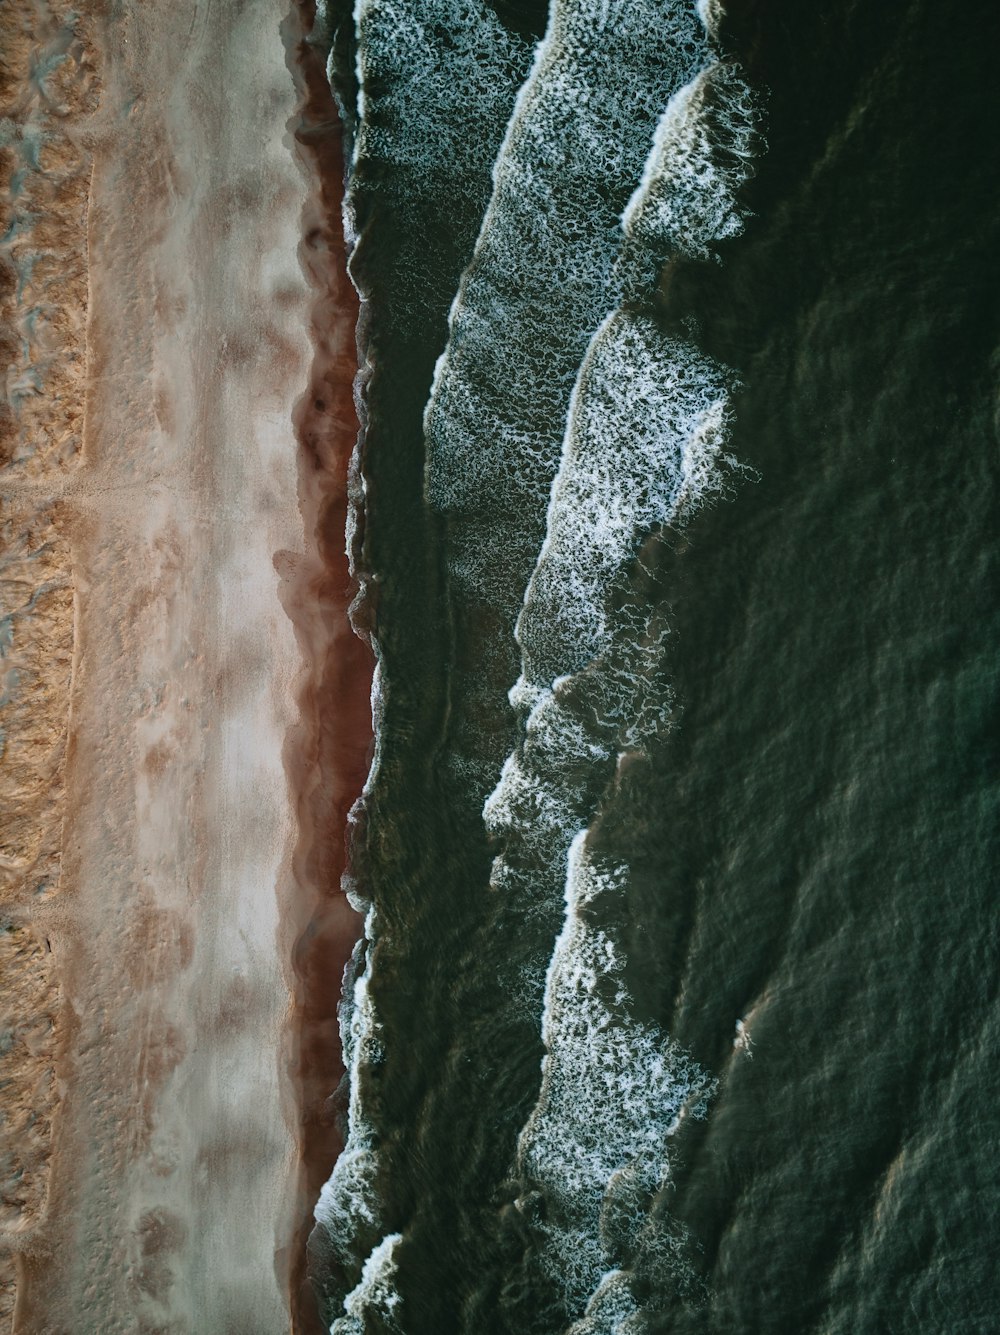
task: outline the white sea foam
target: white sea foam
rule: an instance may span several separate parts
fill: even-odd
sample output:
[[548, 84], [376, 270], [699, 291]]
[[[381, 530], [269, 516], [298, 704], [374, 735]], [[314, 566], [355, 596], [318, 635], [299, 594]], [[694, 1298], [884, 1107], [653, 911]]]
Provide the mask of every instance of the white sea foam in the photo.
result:
[[637, 261], [638, 275], [621, 275], [627, 291], [637, 280], [651, 282], [651, 268], [675, 253], [705, 259], [715, 256], [715, 243], [740, 234], [745, 222], [737, 200], [738, 192], [752, 172], [755, 151], [759, 138], [757, 101], [736, 66], [717, 60], [673, 96], [657, 127], [654, 142], [640, 182], [621, 215], [625, 238], [621, 268]]
[[479, 178], [488, 172], [505, 127], [528, 60], [528, 43], [505, 28], [484, 0], [359, 0], [355, 7], [360, 122], [354, 150], [355, 163], [362, 157], [393, 165], [393, 190], [425, 194], [441, 188], [440, 174], [448, 176], [449, 190], [479, 189]]
[[605, 603], [612, 581], [650, 531], [670, 524], [684, 506], [690, 511], [724, 488], [726, 469], [736, 462], [722, 451], [726, 421], [726, 394], [718, 368], [688, 345], [664, 337], [652, 319], [618, 311], [606, 319], [594, 337], [578, 377], [570, 410], [559, 471], [552, 488], [545, 539], [527, 591], [516, 634], [524, 655], [524, 677], [539, 686], [580, 668], [610, 649], [610, 628]]
[[425, 419], [428, 448], [427, 494], [434, 506], [457, 513], [489, 510], [505, 524], [503, 548], [452, 525], [454, 578], [493, 600], [508, 603], [513, 616], [543, 533], [544, 504], [557, 466], [568, 404], [576, 372], [593, 330], [615, 301], [613, 267], [622, 237], [619, 215], [644, 167], [657, 119], [669, 98], [705, 61], [708, 47], [690, 0], [658, 4], [642, 0], [555, 0], [547, 32], [516, 105], [494, 169], [494, 190], [475, 251], [453, 306], [449, 344], [438, 365]]
[[401, 1301], [394, 1284], [397, 1267], [395, 1251], [403, 1236], [397, 1233], [386, 1236], [372, 1252], [364, 1264], [360, 1282], [348, 1295], [344, 1303], [344, 1316], [336, 1319], [331, 1327], [331, 1335], [364, 1335], [369, 1328], [367, 1317], [371, 1314], [380, 1317], [379, 1329], [387, 1334], [401, 1330], [395, 1317]]
[[707, 33], [714, 39], [717, 35], [724, 11], [721, 0], [697, 0], [697, 11]]
[[[501, 891], [535, 877], [536, 893], [548, 894], [561, 860], [566, 867], [566, 915], [547, 973], [542, 1022], [545, 1055], [539, 1100], [520, 1137], [515, 1174], [546, 1197], [537, 1227], [542, 1262], [561, 1292], [576, 1335], [628, 1335], [642, 1329], [643, 1315], [631, 1289], [635, 1265], [646, 1264], [687, 1290], [696, 1287], [684, 1256], [684, 1233], [650, 1209], [651, 1199], [669, 1180], [668, 1142], [686, 1116], [703, 1116], [715, 1082], [669, 1039], [633, 1018], [619, 948], [592, 911], [600, 901], [602, 922], [614, 919], [613, 902], [628, 882], [624, 864], [599, 865], [587, 851], [584, 829], [594, 814], [586, 763], [609, 764], [617, 750], [642, 748], [670, 722], [670, 690], [659, 676], [667, 630], [662, 617], [630, 600], [626, 577], [652, 534], [678, 526], [707, 501], [724, 493], [740, 465], [724, 449], [728, 420], [725, 373], [689, 343], [664, 335], [653, 317], [624, 306], [609, 313], [594, 333], [571, 394], [559, 467], [549, 495], [546, 530], [516, 627], [523, 671], [509, 698], [524, 720], [524, 735], [484, 808], [485, 823], [501, 843], [492, 882]], [[640, 184], [623, 211], [619, 278], [632, 302], [650, 296], [657, 268], [667, 252], [708, 259], [714, 243], [740, 230], [736, 193], [748, 174], [753, 105], [737, 71], [716, 61], [675, 94], [661, 118]]]
[[543, 1039], [546, 1048], [539, 1099], [519, 1138], [516, 1167], [519, 1179], [544, 1193], [547, 1207], [538, 1226], [544, 1258], [561, 1285], [568, 1311], [582, 1314], [586, 1301], [639, 1238], [649, 1195], [664, 1186], [669, 1176], [668, 1143], [686, 1117], [704, 1117], [715, 1081], [677, 1045], [631, 1015], [632, 1001], [624, 980], [624, 961], [614, 938], [595, 921], [594, 910], [619, 897], [629, 878], [625, 865], [599, 862], [587, 851], [585, 830], [573, 839], [568, 860], [564, 926], [556, 942], [546, 981]]
[[[724, 449], [728, 420], [725, 373], [689, 343], [664, 335], [652, 316], [621, 308], [608, 314], [593, 335], [570, 396], [558, 471], [550, 487], [546, 528], [516, 626], [523, 670], [509, 697], [524, 720], [524, 740], [505, 763], [499, 783], [483, 809], [487, 826], [496, 837], [512, 836], [550, 868], [564, 858], [574, 831], [592, 815], [583, 805], [586, 761], [606, 761], [616, 750], [640, 748], [670, 724], [670, 690], [658, 675], [667, 632], [664, 620], [621, 597], [612, 606], [611, 595], [650, 534], [680, 525], [709, 500], [725, 493], [740, 464]], [[745, 153], [730, 153], [726, 171], [715, 159], [723, 125], [730, 142], [745, 145], [744, 122], [753, 106], [737, 72], [716, 62], [675, 95], [661, 118], [638, 193], [628, 202], [623, 225], [637, 252], [655, 253], [668, 230], [696, 255], [738, 226], [734, 192], [747, 173]], [[686, 231], [673, 221], [697, 188], [706, 196]], [[502, 885], [509, 875], [509, 858], [502, 852], [494, 865], [494, 885]], [[567, 702], [582, 692], [590, 708], [567, 711]]]
[[[527, 856], [560, 874], [574, 832], [591, 818], [587, 782], [595, 764], [607, 763], [620, 749], [640, 749], [669, 726], [673, 700], [661, 670], [668, 628], [655, 609], [644, 610], [627, 601], [611, 610], [608, 599], [613, 582], [636, 556], [641, 540], [656, 528], [667, 528], [724, 490], [737, 461], [724, 452], [726, 400], [719, 369], [686, 344], [664, 338], [651, 318], [617, 311], [597, 331], [576, 383], [559, 472], [552, 488], [546, 535], [515, 631], [522, 651], [522, 676], [511, 691], [511, 702], [524, 716], [524, 739], [504, 765], [499, 782], [483, 808], [486, 826], [496, 838], [516, 837], [518, 861]], [[506, 851], [494, 861], [493, 885], [502, 890], [511, 873]]]
[[[451, 514], [452, 576], [513, 615], [525, 591], [517, 629], [523, 672], [510, 697], [524, 720], [524, 740], [509, 760], [483, 815], [503, 846], [494, 866], [495, 887], [533, 866], [543, 887], [564, 883], [567, 914], [546, 977], [542, 1033], [546, 1051], [539, 1100], [520, 1137], [516, 1175], [546, 1195], [541, 1251], [584, 1335], [631, 1331], [638, 1319], [626, 1266], [647, 1252], [680, 1266], [672, 1235], [655, 1224], [648, 1202], [669, 1178], [668, 1143], [686, 1116], [703, 1116], [713, 1081], [675, 1043], [633, 1016], [619, 946], [591, 911], [621, 896], [628, 868], [594, 862], [581, 832], [593, 816], [592, 776], [669, 726], [670, 694], [661, 676], [667, 629], [662, 613], [619, 596], [643, 543], [725, 490], [735, 462], [724, 451], [727, 417], [724, 373], [688, 343], [664, 336], [651, 316], [617, 304], [652, 296], [642, 286], [668, 251], [703, 257], [739, 227], [734, 194], [747, 169], [746, 101], [737, 73], [712, 61], [698, 15], [712, 28], [715, 7], [683, 0], [554, 0], [549, 29], [514, 108], [495, 167], [493, 194], [473, 257], [452, 307], [449, 344], [438, 364], [425, 418], [429, 500]], [[368, 89], [356, 153], [381, 158], [429, 189], [463, 167], [476, 124], [498, 125], [486, 84], [512, 57], [476, 46], [494, 20], [471, 1], [359, 0], [360, 72]], [[356, 1259], [358, 1235], [370, 1241], [384, 1231], [377, 1200], [375, 1136], [360, 1098], [361, 1076], [380, 1059], [380, 1036], [368, 989], [371, 956], [355, 990], [345, 1043], [351, 1074], [348, 1144], [316, 1211], [341, 1254]], [[375, 1246], [335, 1328], [344, 1335], [363, 1329], [368, 1310], [389, 1330], [394, 1320], [397, 1233]], [[468, 88], [452, 72], [446, 88], [436, 23], [465, 25], [453, 69], [467, 63]], [[450, 126], [439, 139], [427, 135], [431, 105]], [[496, 548], [497, 523], [510, 536], [506, 550]], [[476, 523], [489, 511], [489, 543]], [[473, 120], [455, 116], [469, 97]]]
[[633, 1294], [631, 1275], [627, 1271], [613, 1270], [603, 1276], [597, 1289], [588, 1303], [584, 1317], [570, 1327], [567, 1335], [639, 1335], [644, 1327], [640, 1324], [641, 1310]]
[[[475, 220], [485, 205], [490, 186], [490, 169], [530, 58], [530, 44], [505, 29], [485, 0], [357, 0], [355, 7], [359, 123], [353, 127], [353, 168], [363, 161], [379, 170], [367, 173], [363, 188], [352, 171], [343, 205], [343, 224], [349, 252], [355, 254], [363, 241], [361, 220], [371, 203], [371, 191], [392, 189], [397, 206], [438, 196], [454, 209], [464, 202]], [[367, 963], [341, 1007], [341, 1036], [350, 1085], [347, 1142], [317, 1203], [318, 1249], [334, 1255], [348, 1271], [360, 1263], [359, 1250], [383, 1229], [377, 1185], [380, 1168], [376, 1146], [377, 1134], [364, 1099], [365, 1078], [382, 1060], [382, 1035], [369, 988], [378, 921], [365, 887], [346, 874], [343, 885], [354, 908], [366, 913]], [[376, 659], [371, 702], [375, 748], [364, 790], [349, 815], [349, 827], [356, 828], [378, 782], [383, 753], [383, 662], [377, 638], [363, 629], [367, 574], [358, 561], [366, 486], [360, 450], [368, 419], [364, 392], [373, 369], [367, 352], [355, 382], [355, 400], [362, 432], [350, 464], [347, 551], [360, 591], [351, 612], [353, 625], [370, 641]], [[394, 1235], [377, 1246], [366, 1261], [359, 1284], [345, 1301], [345, 1315], [334, 1326], [345, 1333], [362, 1329], [365, 1308], [377, 1309], [385, 1322], [394, 1305]], [[420, 270], [416, 306], [428, 300], [434, 275]], [[362, 302], [362, 326], [368, 315], [368, 296], [353, 264], [350, 271]], [[319, 24], [328, 41], [333, 23], [321, 2]], [[476, 221], [472, 221], [465, 242], [471, 252]], [[420, 251], [421, 237], [409, 237], [410, 251]], [[456, 222], [456, 245], [463, 242]]]
[[[340, 1010], [341, 1041], [350, 1084], [347, 1142], [323, 1188], [313, 1214], [323, 1233], [323, 1248], [346, 1264], [356, 1250], [358, 1233], [369, 1234], [381, 1227], [381, 1213], [377, 1187], [378, 1163], [374, 1128], [363, 1104], [362, 1079], [365, 1070], [379, 1066], [383, 1056], [383, 1042], [378, 1019], [369, 989], [371, 973], [371, 948], [376, 936], [376, 911], [370, 906], [365, 921], [365, 947], [368, 953], [365, 968], [356, 978], [352, 990], [345, 997]], [[361, 948], [360, 943], [352, 963], [356, 969]]]

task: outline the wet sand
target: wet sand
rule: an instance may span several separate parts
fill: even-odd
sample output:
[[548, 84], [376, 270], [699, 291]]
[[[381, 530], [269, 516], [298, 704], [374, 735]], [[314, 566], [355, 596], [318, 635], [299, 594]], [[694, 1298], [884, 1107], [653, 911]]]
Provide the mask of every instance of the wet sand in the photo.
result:
[[[290, 67], [299, 19], [274, 0], [220, 6], [185, 0], [166, 6], [129, 3], [97, 28], [103, 98], [85, 126], [94, 161], [87, 220], [89, 299], [82, 450], [74, 468], [20, 469], [5, 493], [23, 515], [51, 514], [65, 557], [73, 620], [59, 893], [30, 911], [31, 940], [52, 958], [61, 993], [51, 1039], [55, 1117], [46, 1199], [24, 1227], [3, 1237], [18, 1258], [15, 1331], [275, 1332], [290, 1327], [288, 1290], [301, 1284], [300, 1248], [309, 1198], [337, 1149], [327, 1098], [337, 1068], [330, 1046], [341, 964], [357, 929], [335, 887], [343, 861], [343, 823], [368, 752], [367, 667], [362, 646], [341, 622], [347, 591], [342, 563], [343, 461], [356, 429], [347, 412], [354, 315], [330, 286], [332, 237], [322, 232], [325, 200], [292, 136], [304, 129]], [[313, 219], [301, 248], [303, 208]]]
[[282, 601], [294, 624], [307, 667], [299, 698], [301, 720], [285, 748], [299, 831], [295, 852], [293, 895], [285, 902], [286, 952], [294, 963], [295, 1002], [290, 1035], [290, 1064], [300, 1115], [300, 1159], [296, 1227], [289, 1246], [289, 1278], [294, 1329], [306, 1333], [325, 1331], [306, 1272], [306, 1249], [315, 1203], [342, 1147], [338, 1116], [345, 1110], [333, 1095], [344, 1073], [337, 1017], [344, 969], [362, 926], [340, 889], [346, 863], [348, 814], [364, 783], [372, 756], [370, 699], [373, 659], [369, 648], [350, 628], [347, 611], [354, 591], [345, 550], [348, 466], [359, 428], [353, 398], [356, 357], [357, 297], [348, 277], [341, 214], [344, 168], [340, 127], [321, 52], [306, 40], [314, 19], [313, 4], [302, 4], [286, 28], [289, 62], [301, 100], [295, 135], [298, 156], [311, 188], [302, 219], [301, 263], [314, 293], [310, 325], [314, 354], [307, 390], [294, 411], [299, 451], [299, 494], [307, 535], [306, 557], [282, 564]]

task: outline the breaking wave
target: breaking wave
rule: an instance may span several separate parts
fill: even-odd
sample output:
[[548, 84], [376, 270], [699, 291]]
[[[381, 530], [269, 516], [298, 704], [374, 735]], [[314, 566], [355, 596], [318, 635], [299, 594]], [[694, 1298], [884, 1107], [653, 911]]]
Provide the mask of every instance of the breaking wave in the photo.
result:
[[399, 1233], [386, 1236], [365, 1261], [360, 1282], [348, 1295], [344, 1302], [344, 1316], [335, 1320], [331, 1328], [331, 1335], [364, 1335], [369, 1328], [368, 1316], [375, 1313], [380, 1320], [379, 1329], [386, 1335], [395, 1335], [400, 1329], [396, 1316], [401, 1301], [395, 1286], [396, 1266], [395, 1251], [402, 1238]]
[[509, 698], [525, 722], [522, 742], [506, 761], [499, 782], [483, 808], [487, 828], [503, 845], [492, 870], [495, 889], [522, 888], [545, 906], [562, 885], [570, 840], [589, 821], [620, 750], [641, 749], [669, 726], [673, 700], [662, 670], [668, 626], [664, 610], [630, 595], [629, 578], [643, 542], [723, 490], [736, 462], [723, 452], [727, 404], [720, 370], [689, 346], [664, 338], [653, 319], [616, 311], [597, 332], [574, 391], [561, 467], [552, 491], [546, 539], [527, 590], [516, 636], [522, 650], [522, 673]]
[[[524, 852], [552, 870], [564, 868], [570, 840], [594, 812], [594, 778], [622, 749], [640, 749], [669, 726], [672, 701], [661, 671], [667, 633], [666, 613], [633, 591], [642, 548], [691, 517], [702, 505], [726, 493], [741, 466], [725, 449], [728, 413], [727, 373], [693, 346], [662, 331], [646, 289], [647, 311], [630, 304], [610, 311], [593, 336], [572, 390], [558, 471], [551, 486], [544, 537], [514, 631], [521, 651], [521, 674], [509, 697], [524, 722], [523, 740], [505, 763], [499, 783], [484, 807], [487, 826], [505, 847], [494, 865], [494, 886], [504, 886]], [[660, 262], [665, 248], [706, 256], [712, 244], [741, 225], [732, 200], [750, 165], [744, 147], [752, 127], [753, 101], [737, 72], [717, 61], [672, 98], [661, 119], [642, 178], [625, 211], [623, 263]], [[668, 222], [674, 215], [672, 182], [683, 200], [690, 196], [694, 180], [713, 196], [684, 230]], [[733, 127], [725, 141], [739, 148], [727, 173], [717, 167], [719, 122]]]
[[[424, 344], [438, 319], [444, 337], [445, 317], [461, 269], [469, 258], [491, 187], [491, 167], [531, 56], [531, 44], [505, 29], [485, 0], [358, 0], [354, 10], [357, 105], [345, 105], [343, 80], [332, 51], [329, 71], [352, 148], [343, 215], [350, 274], [361, 300], [359, 327], [360, 366], [354, 390], [361, 430], [350, 466], [346, 543], [357, 594], [350, 613], [355, 629], [370, 642], [377, 663], [371, 692], [375, 752], [364, 791], [348, 817], [356, 861], [372, 797], [381, 780], [384, 692], [383, 656], [366, 607], [372, 600], [371, 580], [363, 550], [367, 485], [364, 458], [376, 361], [368, 344], [374, 323]], [[359, 1329], [364, 1307], [375, 1302], [385, 1318], [394, 1269], [384, 1232], [378, 1185], [380, 1167], [372, 1092], [382, 1055], [381, 1027], [369, 986], [379, 930], [370, 887], [362, 876], [345, 875], [344, 887], [354, 908], [365, 914], [365, 937], [348, 972], [341, 1012], [341, 1038], [350, 1087], [346, 1144], [317, 1203], [311, 1249], [320, 1262], [327, 1299], [335, 1309], [344, 1301], [343, 1331]], [[333, 4], [320, 2], [317, 22], [331, 43], [336, 25]], [[388, 215], [392, 244], [385, 245], [386, 226], [376, 238], [366, 223], [379, 206]]]
[[[438, 361], [424, 417], [427, 499], [447, 520], [445, 539], [453, 603], [490, 608], [502, 662], [513, 627], [522, 670], [509, 695], [522, 732], [482, 813], [497, 846], [491, 886], [546, 921], [564, 898], [565, 920], [538, 996], [545, 1053], [538, 1101], [520, 1135], [514, 1171], [520, 1210], [536, 1214], [534, 1255], [577, 1335], [630, 1331], [638, 1317], [630, 1277], [653, 1257], [686, 1285], [683, 1234], [656, 1203], [669, 1177], [668, 1144], [686, 1118], [704, 1116], [714, 1080], [671, 1040], [633, 1015], [614, 923], [629, 876], [625, 862], [602, 862], [588, 852], [586, 837], [623, 753], [644, 750], [671, 725], [673, 703], [666, 673], [668, 609], [651, 594], [647, 563], [666, 534], [730, 488], [741, 468], [726, 451], [729, 375], [687, 340], [666, 332], [658, 312], [658, 271], [674, 255], [705, 259], [742, 225], [735, 195], [750, 168], [755, 133], [753, 100], [735, 69], [714, 57], [705, 26], [716, 14], [687, 0], [658, 5], [628, 0], [557, 0], [501, 142], [500, 119], [520, 57], [487, 7], [460, 0], [422, 6], [395, 0], [361, 0], [357, 10], [361, 91], [354, 163], [389, 163], [384, 188], [447, 195], [458, 174], [484, 170], [484, 150], [499, 148], [478, 241], [452, 304], [446, 349]], [[397, 1260], [401, 1238], [381, 1215], [374, 1101], [382, 1039], [370, 989], [378, 923], [368, 909], [365, 962], [342, 1013], [351, 1087], [347, 1146], [316, 1208], [327, 1246], [350, 1281], [336, 1333], [398, 1328]], [[468, 97], [484, 133], [454, 137], [457, 113]], [[349, 189], [346, 226], [358, 233], [360, 194]], [[428, 139], [427, 98], [436, 99], [442, 134]], [[366, 793], [378, 775], [378, 749]]]
[[323, 1186], [314, 1213], [319, 1227], [311, 1245], [328, 1268], [357, 1274], [375, 1238], [384, 1230], [378, 1186], [379, 1170], [376, 1129], [368, 1112], [365, 1095], [367, 1082], [382, 1061], [383, 1045], [379, 1022], [369, 990], [371, 974], [371, 950], [376, 935], [374, 907], [366, 915], [364, 941], [358, 943], [346, 975], [354, 981], [345, 988], [345, 997], [340, 1009], [340, 1036], [349, 1083], [348, 1130], [347, 1142], [336, 1162], [332, 1175]]
[[668, 100], [705, 62], [709, 50], [696, 13], [686, 0], [657, 5], [646, 0], [554, 0], [547, 32], [517, 101], [494, 170], [494, 188], [473, 257], [452, 307], [449, 344], [438, 364], [425, 418], [428, 498], [449, 516], [450, 572], [457, 589], [476, 594], [514, 620], [544, 532], [545, 504], [559, 458], [570, 394], [593, 331], [615, 303], [614, 264], [622, 239], [620, 216], [641, 176], [657, 121]]
[[[654, 1028], [633, 1019], [621, 948], [599, 919], [610, 909], [612, 915], [629, 878], [626, 865], [596, 860], [586, 849], [586, 831], [579, 831], [571, 846], [566, 882], [564, 927], [556, 942], [546, 981], [543, 1037], [546, 1048], [539, 1100], [521, 1135], [517, 1155], [517, 1174], [534, 1188], [517, 1201], [522, 1212], [530, 1212], [540, 1191], [546, 1203], [535, 1224], [537, 1256], [557, 1279], [567, 1311], [581, 1313], [593, 1293], [581, 1332], [626, 1329], [620, 1322], [635, 1309], [628, 1275], [608, 1273], [643, 1246], [662, 1243], [662, 1225], [650, 1223], [650, 1202], [669, 1180], [669, 1142], [686, 1118], [703, 1118], [716, 1082], [684, 1052]], [[672, 1238], [672, 1249], [680, 1257], [679, 1240]]]
[[566, 917], [548, 970], [542, 1011], [543, 1077], [538, 1101], [521, 1134], [515, 1169], [520, 1209], [536, 1216], [531, 1265], [540, 1265], [576, 1335], [638, 1331], [642, 1319], [629, 1272], [653, 1256], [681, 1289], [695, 1287], [683, 1257], [683, 1233], [651, 1205], [669, 1177], [667, 1142], [686, 1115], [703, 1116], [714, 1082], [665, 1036], [631, 1018], [621, 955], [610, 930], [590, 918], [612, 921], [629, 876], [625, 864], [600, 866], [586, 852], [585, 837], [623, 752], [644, 750], [670, 723], [671, 694], [663, 673], [667, 618], [640, 590], [644, 554], [707, 501], [725, 493], [741, 466], [724, 449], [728, 415], [727, 374], [690, 343], [665, 335], [656, 317], [651, 283], [669, 253], [709, 259], [714, 243], [740, 230], [735, 194], [749, 171], [755, 129], [753, 100], [736, 70], [717, 61], [674, 95], [660, 121], [642, 179], [625, 208], [619, 268], [630, 301], [609, 314], [594, 335], [573, 389], [559, 468], [551, 489], [545, 535], [516, 626], [523, 670], [509, 697], [524, 721], [524, 732], [483, 812], [500, 846], [491, 877], [494, 890], [517, 897], [527, 911], [544, 913], [564, 870]]
[[393, 165], [391, 188], [424, 195], [440, 193], [443, 177], [452, 206], [470, 191], [478, 202], [482, 177], [488, 173], [511, 112], [511, 102], [530, 54], [529, 44], [503, 26], [492, 9], [481, 0], [436, 0], [419, 4], [413, 0], [361, 0], [355, 10], [358, 46], [358, 129], [353, 155], [355, 164], [364, 157]]

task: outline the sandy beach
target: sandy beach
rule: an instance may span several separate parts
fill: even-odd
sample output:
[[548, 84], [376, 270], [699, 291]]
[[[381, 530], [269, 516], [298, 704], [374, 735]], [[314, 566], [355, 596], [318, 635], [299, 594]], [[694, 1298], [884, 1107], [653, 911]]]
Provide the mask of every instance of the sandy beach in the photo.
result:
[[[186, 0], [167, 6], [126, 5], [114, 16], [93, 16], [102, 97], [77, 126], [92, 159], [86, 232], [88, 290], [83, 438], [71, 463], [10, 466], [3, 482], [8, 513], [48, 516], [63, 563], [63, 714], [58, 887], [18, 909], [16, 919], [45, 963], [48, 1027], [49, 1112], [56, 1110], [42, 1200], [3, 1224], [5, 1249], [17, 1259], [14, 1331], [274, 1332], [290, 1328], [289, 1295], [312, 1173], [301, 1169], [302, 1125], [317, 1124], [337, 1063], [326, 1051], [335, 1001], [310, 1001], [311, 939], [344, 956], [356, 931], [352, 916], [322, 878], [342, 864], [342, 823], [353, 796], [345, 772], [363, 771], [368, 742], [363, 646], [355, 639], [340, 697], [355, 711], [348, 736], [327, 720], [327, 740], [310, 751], [324, 691], [336, 691], [330, 647], [347, 633], [337, 619], [346, 596], [311, 537], [322, 518], [333, 549], [338, 488], [330, 467], [349, 450], [356, 424], [341, 421], [304, 471], [306, 425], [345, 408], [295, 410], [308, 386], [329, 375], [330, 349], [315, 347], [318, 296], [304, 272], [303, 209], [322, 210], [295, 138], [304, 86], [288, 68], [299, 19], [271, 0], [220, 6]], [[349, 308], [332, 340], [349, 384], [353, 315]], [[340, 841], [314, 828], [339, 782]], [[310, 1048], [320, 1046], [325, 1069], [302, 1111]], [[327, 1116], [318, 1163], [337, 1151]]]

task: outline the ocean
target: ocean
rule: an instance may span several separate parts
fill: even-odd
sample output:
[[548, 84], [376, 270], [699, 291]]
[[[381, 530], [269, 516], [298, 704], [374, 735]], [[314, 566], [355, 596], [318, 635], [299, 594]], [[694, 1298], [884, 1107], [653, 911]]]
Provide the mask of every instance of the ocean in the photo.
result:
[[346, 1143], [317, 1206], [309, 1263], [326, 1325], [339, 1335], [733, 1335], [979, 1335], [1000, 1329], [995, 1273], [1000, 1086], [996, 897], [1000, 545], [997, 532], [998, 222], [995, 192], [997, 10], [910, 3], [647, 0], [358, 0], [329, 0], [318, 27], [344, 122], [349, 273], [360, 297], [357, 443], [347, 539], [357, 591], [351, 617], [375, 651], [375, 759], [353, 816], [345, 889], [367, 925], [345, 979], [340, 1025], [348, 1075], [336, 1096]]

